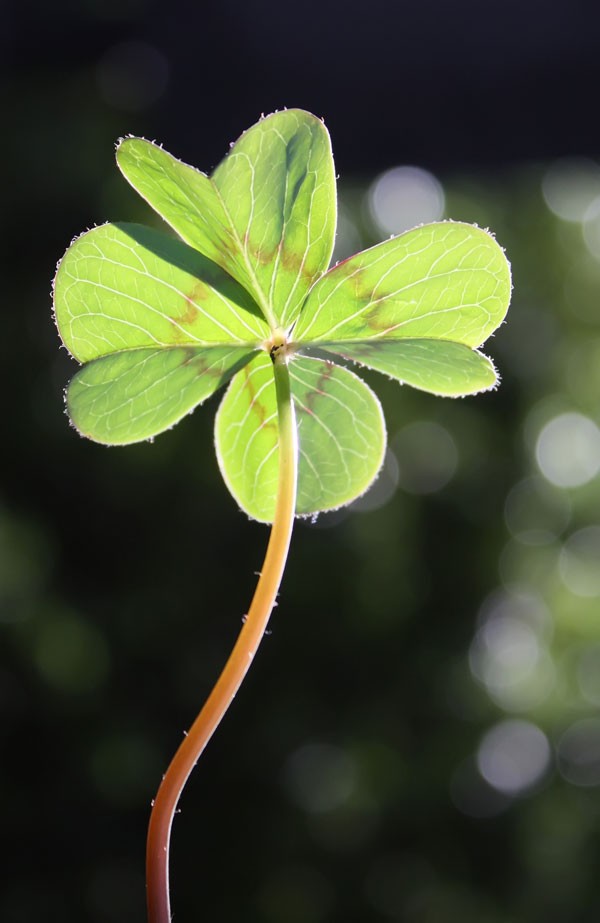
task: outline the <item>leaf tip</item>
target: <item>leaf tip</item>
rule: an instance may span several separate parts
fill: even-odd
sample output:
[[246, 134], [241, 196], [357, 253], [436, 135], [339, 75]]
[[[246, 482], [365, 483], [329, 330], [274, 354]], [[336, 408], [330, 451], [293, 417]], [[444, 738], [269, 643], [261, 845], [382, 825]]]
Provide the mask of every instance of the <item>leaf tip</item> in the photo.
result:
[[131, 133], [118, 137], [115, 143], [115, 148], [118, 150], [121, 145], [125, 142], [131, 140], [133, 140], [137, 137], [132, 133]]

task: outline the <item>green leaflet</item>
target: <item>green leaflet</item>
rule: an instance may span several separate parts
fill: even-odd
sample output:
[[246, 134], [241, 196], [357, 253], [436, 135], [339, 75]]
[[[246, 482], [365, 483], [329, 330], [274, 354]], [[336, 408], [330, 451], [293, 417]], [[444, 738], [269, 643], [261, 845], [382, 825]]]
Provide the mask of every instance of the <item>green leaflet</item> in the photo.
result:
[[230, 215], [248, 262], [253, 266], [256, 282], [277, 324], [285, 328], [296, 318], [311, 285], [328, 268], [333, 248], [336, 224], [336, 190], [333, 160], [329, 136], [322, 122], [314, 116], [301, 110], [290, 110], [276, 113], [262, 120], [244, 133], [215, 171], [212, 178]]
[[297, 509], [299, 514], [310, 514], [343, 506], [360, 496], [369, 488], [381, 468], [386, 446], [385, 422], [379, 400], [364, 382], [350, 371], [332, 363], [298, 356], [290, 365], [290, 375], [298, 422], [299, 454], [299, 475]]
[[188, 346], [163, 349], [136, 349], [119, 352], [95, 360], [87, 364], [74, 376], [67, 390], [67, 409], [74, 426], [82, 435], [104, 444], [127, 444], [147, 439], [171, 427], [230, 379], [232, 374], [252, 358], [253, 352], [244, 347], [195, 347]]
[[183, 240], [223, 268], [249, 291], [253, 289], [252, 270], [247, 264], [231, 223], [217, 190], [206, 174], [180, 161], [156, 144], [140, 138], [130, 137], [120, 141], [116, 153], [117, 164], [128, 181], [150, 205], [177, 233]]
[[319, 345], [327, 351], [395, 378], [404, 384], [441, 396], [456, 397], [492, 389], [497, 383], [497, 375], [493, 365], [487, 357], [461, 344], [448, 341], [422, 338], [398, 340], [385, 339], [366, 341], [333, 343], [325, 342]]
[[107, 224], [83, 234], [69, 248], [57, 271], [54, 294], [56, 319], [63, 342], [75, 357], [83, 362], [126, 349], [145, 347], [169, 347], [181, 345], [255, 344], [268, 337], [269, 331], [255, 304], [245, 290], [213, 263], [191, 248], [162, 234], [134, 224]]
[[273, 514], [277, 489], [278, 467], [278, 430], [275, 386], [271, 360], [266, 354], [260, 354], [234, 377], [218, 409], [215, 422], [215, 442], [217, 457], [221, 473], [230, 492], [239, 505], [253, 518], [263, 521], [270, 521]]
[[510, 271], [503, 251], [487, 232], [464, 223], [445, 222], [422, 226], [358, 254], [339, 264], [322, 277], [311, 291], [293, 333], [294, 340], [300, 343], [322, 341], [369, 340], [383, 338], [423, 338], [450, 340], [471, 347], [479, 346], [502, 321], [507, 311], [511, 291]]
[[117, 150], [117, 161], [125, 177], [184, 240], [221, 266], [250, 291], [271, 323], [285, 327], [294, 320], [311, 285], [328, 267], [333, 247], [336, 221], [335, 177], [329, 136], [322, 122], [303, 110], [289, 110], [270, 115], [245, 132], [210, 178], [180, 161], [150, 142], [135, 138], [124, 139]]
[[[297, 514], [308, 515], [347, 504], [367, 490], [380, 469], [386, 445], [385, 426], [379, 402], [368, 386], [349, 370], [319, 359], [295, 357], [289, 367], [293, 400], [296, 407], [299, 447]], [[253, 518], [270, 523], [274, 510], [278, 470], [278, 432], [275, 389], [271, 362], [266, 354], [260, 354], [235, 376], [218, 410], [215, 429], [217, 454], [222, 474], [237, 503]]]

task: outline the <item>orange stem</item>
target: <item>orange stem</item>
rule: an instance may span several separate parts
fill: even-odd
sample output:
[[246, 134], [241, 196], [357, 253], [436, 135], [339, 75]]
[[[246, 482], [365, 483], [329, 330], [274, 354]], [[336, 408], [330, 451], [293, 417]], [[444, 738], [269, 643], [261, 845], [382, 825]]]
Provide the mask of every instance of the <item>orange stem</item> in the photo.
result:
[[247, 672], [265, 631], [282, 579], [292, 533], [296, 501], [297, 469], [297, 432], [286, 355], [274, 353], [272, 357], [277, 396], [279, 431], [279, 475], [275, 514], [262, 571], [244, 624], [228, 660], [210, 695], [176, 753], [163, 779], [154, 802], [149, 824], [146, 860], [148, 923], [171, 923], [169, 888], [169, 846], [173, 819], [182, 790], [193, 768], [236, 694]]

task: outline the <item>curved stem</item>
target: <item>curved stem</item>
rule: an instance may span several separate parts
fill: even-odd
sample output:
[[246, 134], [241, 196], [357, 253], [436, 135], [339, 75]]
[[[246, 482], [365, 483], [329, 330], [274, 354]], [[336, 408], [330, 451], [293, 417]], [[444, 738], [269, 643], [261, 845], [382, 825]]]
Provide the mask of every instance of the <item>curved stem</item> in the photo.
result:
[[163, 779], [154, 802], [149, 824], [146, 859], [148, 923], [170, 923], [169, 874], [169, 847], [172, 822], [183, 787], [202, 752], [223, 717], [240, 686], [263, 636], [278, 592], [287, 558], [294, 520], [297, 478], [297, 438], [294, 408], [291, 396], [289, 374], [285, 353], [274, 351], [272, 355], [276, 386], [279, 429], [279, 475], [275, 514], [262, 571], [244, 624], [228, 660], [209, 697], [175, 755]]

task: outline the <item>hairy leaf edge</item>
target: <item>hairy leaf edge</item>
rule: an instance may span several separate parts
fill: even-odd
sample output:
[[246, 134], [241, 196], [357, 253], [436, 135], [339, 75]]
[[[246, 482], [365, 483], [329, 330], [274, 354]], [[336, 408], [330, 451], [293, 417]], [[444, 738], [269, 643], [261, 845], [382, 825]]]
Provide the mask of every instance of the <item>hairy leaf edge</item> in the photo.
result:
[[[477, 350], [505, 323], [514, 287], [511, 264], [506, 255], [506, 250], [497, 240], [494, 232], [488, 228], [482, 228], [475, 222], [470, 223], [464, 221], [448, 218], [440, 221], [420, 223], [396, 235], [392, 235], [386, 240], [380, 241], [337, 262], [331, 266], [313, 283], [306, 296], [303, 307], [316, 287], [321, 284], [326, 277], [336, 269], [363, 254], [367, 253], [392, 240], [396, 240], [419, 229], [430, 227], [446, 225], [457, 225], [476, 231], [492, 240], [504, 257], [504, 263], [503, 267], [506, 272], [506, 280], [508, 284], [508, 295], [503, 313], [496, 327], [479, 342], [468, 348]], [[299, 348], [313, 344], [317, 345], [320, 341], [308, 339], [306, 340], [300, 339], [295, 341]], [[301, 318], [303, 308], [290, 329], [290, 338], [293, 339], [293, 333]]]
[[[488, 362], [495, 379], [489, 386], [454, 394], [423, 388], [415, 384], [404, 381], [394, 376], [373, 367], [351, 356], [345, 355], [341, 352], [328, 349], [326, 344], [316, 343], [315, 348], [334, 358], [335, 363], [341, 366], [340, 359], [347, 363], [351, 363], [359, 367], [383, 376], [401, 386], [411, 388], [436, 397], [447, 398], [453, 400], [497, 390], [501, 382], [501, 376], [490, 357], [483, 353], [478, 349], [471, 350]], [[305, 354], [312, 347], [307, 343], [302, 345], [302, 350], [299, 354]], [[356, 340], [348, 340], [349, 343], [361, 342]], [[455, 343], [455, 341], [447, 340], [439, 341]]]
[[[322, 513], [334, 512], [348, 506], [366, 494], [376, 482], [382, 471], [388, 444], [386, 421], [382, 406], [378, 396], [364, 379], [338, 361], [329, 353], [326, 358], [306, 355], [305, 358], [313, 359], [317, 358], [342, 368], [358, 379], [365, 388], [369, 391], [378, 412], [383, 437], [381, 456], [374, 476], [361, 493], [357, 494], [350, 500], [345, 501], [337, 505], [310, 512], [302, 513], [295, 512], [295, 519], [314, 520]], [[230, 381], [217, 409], [213, 429], [214, 436], [213, 442], [219, 470], [229, 493], [238, 507], [239, 511], [247, 516], [248, 520], [270, 525], [273, 520], [254, 517], [239, 503], [236, 493], [233, 489], [222, 462], [216, 433], [221, 406], [227, 393], [234, 383]]]
[[[217, 388], [204, 398], [198, 401], [176, 418], [169, 425], [149, 436], [126, 441], [112, 442], [100, 440], [79, 428], [75, 422], [70, 408], [69, 393], [72, 385], [77, 375], [90, 365], [102, 361], [107, 358], [121, 353], [138, 351], [136, 347], [130, 350], [123, 350], [82, 363], [77, 371], [63, 390], [64, 410], [70, 425], [81, 437], [89, 440], [98, 445], [110, 447], [131, 445], [143, 443], [153, 443], [156, 437], [168, 432], [180, 423], [185, 417], [191, 415], [200, 406], [224, 388], [228, 388], [234, 376], [247, 364], [254, 358], [255, 353], [259, 351], [260, 347], [255, 347], [253, 352], [249, 350], [248, 355], [237, 364], [233, 366], [227, 374], [227, 378], [219, 384]], [[166, 347], [175, 349], [179, 347]]]

